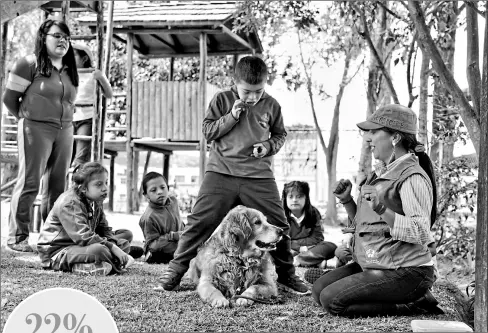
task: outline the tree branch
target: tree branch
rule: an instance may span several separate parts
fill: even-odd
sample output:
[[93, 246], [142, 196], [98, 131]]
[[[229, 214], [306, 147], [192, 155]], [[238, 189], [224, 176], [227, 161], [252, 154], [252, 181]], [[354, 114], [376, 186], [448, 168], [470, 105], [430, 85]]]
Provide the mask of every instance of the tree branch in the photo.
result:
[[473, 6], [469, 5], [466, 9], [467, 41], [467, 79], [472, 102], [477, 117], [479, 118], [480, 113], [481, 85], [481, 76], [479, 64], [479, 48], [478, 25], [477, 15]]
[[380, 1], [375, 1], [375, 3], [383, 7], [386, 12], [387, 12], [399, 20], [404, 22], [408, 24], [409, 23], [410, 23], [407, 18], [402, 17], [398, 14], [389, 9], [385, 4]]
[[373, 55], [377, 61], [378, 65], [384, 76], [389, 89], [393, 99], [396, 104], [400, 104], [395, 90], [389, 74], [386, 69], [381, 58], [378, 53], [371, 39], [367, 25], [367, 21], [363, 11], [354, 3], [351, 2], [350, 4], [353, 8], [355, 10], [360, 13], [361, 18], [363, 23], [363, 32], [358, 32], [366, 41]]
[[455, 80], [452, 74], [448, 69], [441, 56], [430, 34], [430, 32], [426, 24], [424, 14], [418, 2], [414, 0], [408, 0], [409, 11], [418, 33], [418, 40], [421, 47], [422, 51], [427, 53], [432, 62], [433, 67], [439, 76], [441, 81], [452, 95], [455, 101], [460, 107], [461, 115], [470, 135], [477, 153], [479, 154], [480, 130], [480, 121], [467, 99]]
[[409, 108], [417, 97], [418, 96], [414, 96], [412, 92], [413, 90], [412, 86], [413, 76], [414, 75], [412, 70], [411, 67], [412, 60], [412, 56], [414, 52], [417, 36], [417, 32], [415, 31], [413, 38], [409, 46], [408, 58], [407, 63], [407, 83], [409, 98], [409, 103], [408, 101]]
[[326, 162], [329, 157], [329, 152], [328, 148], [325, 143], [320, 126], [319, 125], [316, 113], [315, 106], [313, 98], [312, 85], [311, 76], [308, 72], [303, 54], [302, 42], [300, 34], [299, 28], [295, 28], [297, 33], [300, 57], [304, 70], [307, 81], [306, 84], [307, 90], [311, 104], [312, 112], [314, 121], [322, 148], [323, 148], [326, 158]]
[[471, 8], [482, 17], [485, 18], [485, 13], [487, 13], [482, 11], [477, 7], [476, 3], [474, 3], [470, 1], [464, 1], [464, 3], [466, 6]]

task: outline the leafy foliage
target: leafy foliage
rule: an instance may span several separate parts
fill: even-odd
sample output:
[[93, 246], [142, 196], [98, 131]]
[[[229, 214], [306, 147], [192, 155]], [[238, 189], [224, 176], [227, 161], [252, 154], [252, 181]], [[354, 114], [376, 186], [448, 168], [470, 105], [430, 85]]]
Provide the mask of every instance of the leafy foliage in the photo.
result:
[[438, 217], [437, 222], [434, 227], [435, 236], [437, 243], [438, 251], [454, 260], [472, 260], [475, 255], [475, 234], [474, 221], [476, 221], [476, 211], [477, 189], [478, 182], [477, 175], [477, 167], [473, 165], [467, 158], [458, 158], [442, 166], [436, 176], [437, 183], [441, 183], [445, 184], [443, 192], [438, 201]]

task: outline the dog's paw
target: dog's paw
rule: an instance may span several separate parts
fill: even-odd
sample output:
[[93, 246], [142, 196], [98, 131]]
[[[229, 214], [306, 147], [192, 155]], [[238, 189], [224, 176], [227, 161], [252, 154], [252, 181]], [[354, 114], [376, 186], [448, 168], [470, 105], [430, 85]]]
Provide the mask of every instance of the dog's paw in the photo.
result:
[[239, 306], [243, 307], [250, 306], [255, 302], [252, 300], [247, 299], [243, 298], [238, 298], [236, 301], [236, 305]]
[[230, 306], [230, 302], [226, 299], [224, 297], [221, 297], [213, 299], [212, 298], [211, 303], [212, 307], [223, 308], [229, 307]]

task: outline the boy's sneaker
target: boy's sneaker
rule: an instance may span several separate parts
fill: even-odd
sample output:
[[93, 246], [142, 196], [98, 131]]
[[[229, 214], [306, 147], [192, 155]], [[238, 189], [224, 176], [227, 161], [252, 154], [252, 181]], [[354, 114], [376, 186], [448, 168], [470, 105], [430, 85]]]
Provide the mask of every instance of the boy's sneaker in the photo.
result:
[[295, 274], [292, 274], [288, 276], [279, 276], [277, 280], [277, 284], [283, 289], [289, 292], [290, 292], [301, 295], [307, 295], [312, 293], [309, 289], [301, 279]]
[[12, 250], [20, 252], [33, 252], [33, 250], [31, 246], [30, 246], [28, 242], [28, 238], [27, 238], [22, 241], [17, 243], [11, 244], [7, 244], [8, 247]]
[[330, 270], [326, 270], [319, 268], [311, 268], [307, 270], [306, 270], [304, 274], [304, 279], [311, 284], [312, 284], [322, 276], [332, 270], [328, 269]]
[[171, 291], [175, 289], [179, 284], [184, 274], [181, 274], [172, 269], [173, 268], [168, 267], [167, 269], [162, 275], [159, 279], [160, 280], [160, 284], [156, 287], [153, 289], [161, 291], [161, 289], [163, 289], [167, 291]]
[[112, 270], [112, 266], [110, 263], [106, 262], [101, 262], [99, 263], [78, 263], [74, 264], [72, 268], [72, 272], [75, 274], [81, 275], [98, 276], [104, 276], [108, 275], [111, 271]]
[[130, 249], [128, 254], [134, 258], [135, 259], [140, 258], [144, 253], [144, 251], [142, 247], [136, 246], [130, 246]]

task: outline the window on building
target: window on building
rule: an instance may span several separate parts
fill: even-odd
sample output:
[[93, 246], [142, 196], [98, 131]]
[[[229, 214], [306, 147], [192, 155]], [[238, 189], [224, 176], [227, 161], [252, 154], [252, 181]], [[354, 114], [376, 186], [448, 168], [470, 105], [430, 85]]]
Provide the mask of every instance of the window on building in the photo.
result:
[[185, 181], [185, 176], [183, 175], [176, 175], [175, 178], [175, 182], [178, 183], [184, 183]]

